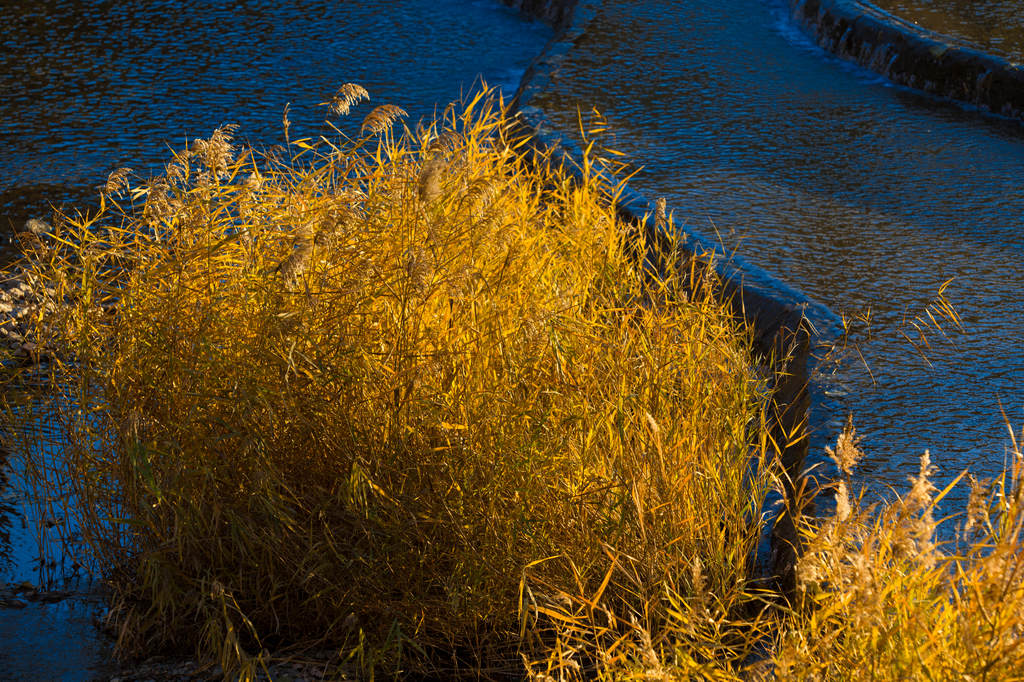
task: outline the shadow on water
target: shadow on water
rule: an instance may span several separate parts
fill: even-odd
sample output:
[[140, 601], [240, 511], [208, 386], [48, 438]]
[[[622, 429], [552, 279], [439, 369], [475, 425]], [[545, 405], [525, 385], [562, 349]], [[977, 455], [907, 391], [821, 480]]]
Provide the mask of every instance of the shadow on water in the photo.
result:
[[10, 490], [7, 470], [8, 466], [8, 454], [0, 448], [0, 575], [6, 575], [12, 566], [11, 549], [11, 521], [14, 510], [12, 503], [15, 497]]
[[97, 627], [105, 608], [101, 587], [76, 568], [42, 560], [33, 505], [26, 495], [17, 457], [4, 451], [0, 455], [0, 644], [0, 668], [3, 680], [106, 679], [116, 670], [111, 663], [112, 645]]

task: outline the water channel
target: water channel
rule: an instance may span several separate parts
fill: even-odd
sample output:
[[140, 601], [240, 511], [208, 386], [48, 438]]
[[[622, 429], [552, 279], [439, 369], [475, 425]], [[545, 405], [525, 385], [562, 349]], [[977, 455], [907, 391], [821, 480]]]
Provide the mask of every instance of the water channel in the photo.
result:
[[[700, 233], [719, 234], [726, 246], [842, 313], [871, 311], [873, 339], [861, 347], [868, 368], [852, 361], [821, 381], [822, 401], [815, 406], [816, 450], [834, 436], [840, 421], [853, 411], [868, 453], [863, 480], [902, 488], [920, 453], [930, 447], [945, 479], [967, 466], [984, 477], [1001, 470], [1007, 440], [1002, 411], [1017, 428], [1024, 422], [1023, 268], [1024, 246], [1024, 127], [909, 91], [823, 53], [790, 21], [785, 0], [727, 0], [686, 4], [661, 0], [604, 0], [585, 3], [593, 13], [538, 104], [563, 130], [575, 129], [577, 109], [596, 107], [610, 119], [614, 134], [604, 140], [644, 165], [633, 186], [651, 196], [665, 196], [676, 215]], [[454, 98], [479, 75], [510, 90], [551, 32], [490, 0], [406, 0], [338, 4], [319, 0], [232, 0], [191, 15], [167, 0], [46, 0], [6, 10], [0, 36], [0, 229], [46, 213], [51, 203], [88, 204], [107, 172], [121, 165], [143, 170], [164, 160], [167, 149], [230, 121], [257, 144], [278, 143], [282, 106], [291, 101], [295, 126], [314, 124], [315, 106], [345, 80], [362, 82], [378, 102], [399, 103], [416, 119]], [[6, 679], [88, 679], [99, 674], [108, 651], [90, 624], [98, 605], [79, 599], [0, 610], [0, 665]], [[0, 585], [32, 579], [33, 544], [17, 511], [17, 486], [0, 487]], [[949, 293], [964, 319], [965, 333], [933, 334], [926, 362], [900, 334], [950, 277]]]
[[[576, 128], [577, 110], [600, 109], [615, 133], [606, 142], [644, 165], [632, 185], [649, 196], [664, 196], [691, 230], [719, 236], [725, 245], [842, 314], [871, 313], [872, 340], [861, 347], [867, 367], [856, 356], [820, 386], [828, 398], [816, 405], [814, 451], [819, 452], [851, 411], [868, 452], [860, 475], [883, 493], [888, 486], [904, 489], [921, 453], [929, 448], [945, 481], [966, 467], [984, 477], [1002, 470], [1008, 437], [1002, 411], [1018, 429], [1024, 421], [1023, 269], [1019, 266], [1024, 252], [1024, 129], [1019, 123], [995, 118], [910, 91], [822, 52], [792, 21], [784, 0], [736, 0], [681, 5], [667, 0], [606, 0], [591, 4], [592, 17], [564, 59], [549, 88], [534, 100], [561, 129]], [[902, 335], [915, 336], [907, 323], [923, 313], [944, 282], [953, 279], [947, 291], [963, 318], [965, 333], [930, 334], [926, 361]]]
[[997, 54], [1018, 62], [1024, 60], [1024, 4], [1018, 0], [874, 0], [874, 4], [891, 13], [933, 31], [954, 37], [991, 54]]
[[[409, 111], [409, 125], [472, 89], [478, 78], [513, 93], [528, 65], [550, 39], [552, 30], [492, 0], [415, 0], [338, 3], [321, 0], [231, 0], [190, 11], [170, 0], [40, 0], [3, 4], [0, 43], [0, 232], [8, 232], [31, 217], [49, 217], [51, 204], [85, 207], [95, 204], [96, 188], [115, 167], [129, 166], [145, 176], [190, 138], [207, 136], [222, 123], [239, 123], [239, 135], [262, 147], [280, 143], [283, 105], [291, 102], [292, 133], [318, 134], [324, 111], [315, 107], [348, 80], [364, 85], [376, 103], [394, 103]], [[20, 608], [0, 608], [0, 680], [103, 679], [111, 649], [92, 625], [102, 603], [89, 594], [51, 604], [27, 600], [22, 592], [13, 595]], [[16, 475], [7, 486], [0, 475], [0, 586], [39, 581], [33, 557], [39, 554], [30, 524], [21, 516]]]

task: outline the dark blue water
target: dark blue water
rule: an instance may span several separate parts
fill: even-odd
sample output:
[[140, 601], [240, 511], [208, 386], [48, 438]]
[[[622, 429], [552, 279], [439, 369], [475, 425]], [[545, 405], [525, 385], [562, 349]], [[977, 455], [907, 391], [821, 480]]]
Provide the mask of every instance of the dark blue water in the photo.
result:
[[46, 210], [49, 202], [91, 200], [94, 187], [119, 165], [142, 170], [167, 158], [167, 147], [182, 148], [187, 137], [205, 137], [222, 123], [237, 123], [239, 136], [268, 145], [281, 141], [281, 116], [286, 102], [292, 104], [293, 137], [322, 120], [322, 103], [345, 81], [361, 83], [373, 99], [361, 112], [364, 116], [373, 104], [394, 103], [409, 111], [411, 123], [458, 97], [462, 88], [470, 89], [477, 78], [513, 91], [523, 70], [551, 36], [549, 27], [525, 20], [495, 0], [417, 0], [356, 2], [245, 0], [185, 4], [166, 0], [34, 0], [20, 3], [3, 2], [0, 35], [0, 229]]
[[[929, 448], [944, 481], [967, 467], [984, 477], [1002, 470], [1008, 439], [1003, 410], [1018, 430], [1024, 422], [1024, 267], [1024, 127], [892, 86], [879, 77], [824, 54], [793, 25], [783, 0], [725, 0], [684, 4], [667, 0], [606, 0], [591, 4], [595, 14], [564, 59], [549, 91], [535, 101], [563, 130], [575, 129], [577, 112], [597, 107], [609, 120], [615, 135], [605, 140], [645, 166], [632, 185], [652, 197], [663, 195], [693, 230], [720, 235], [726, 245], [842, 314], [871, 313], [872, 339], [860, 335], [867, 370], [857, 356], [819, 384], [824, 397], [816, 403], [814, 454], [834, 437], [847, 412], [853, 413], [867, 453], [860, 475], [883, 493], [890, 485], [903, 491], [921, 453]], [[947, 327], [952, 340], [932, 331], [927, 362], [901, 334], [915, 335], [906, 322], [921, 314], [950, 277], [947, 293], [962, 313], [966, 333]]]
[[[282, 141], [281, 119], [285, 103], [291, 103], [292, 137], [321, 132], [323, 109], [316, 107], [346, 81], [361, 83], [373, 99], [354, 114], [361, 119], [374, 104], [391, 103], [407, 109], [409, 126], [476, 87], [481, 79], [512, 94], [527, 66], [551, 37], [551, 28], [528, 20], [494, 0], [420, 0], [345, 2], [318, 0], [229, 0], [225, 2], [180, 3], [163, 0], [38, 0], [16, 3], [3, 1], [0, 13], [0, 234], [30, 218], [48, 216], [52, 205], [90, 206], [95, 202], [95, 189], [113, 169], [127, 165], [144, 175], [169, 159], [169, 148], [182, 149], [187, 138], [206, 137], [222, 123], [239, 124], [238, 136], [266, 147]], [[0, 608], [0, 680], [87, 679], [103, 674], [110, 649], [92, 624], [101, 607], [93, 595], [81, 595], [54, 605], [28, 601], [23, 608]], [[32, 523], [23, 516], [15, 476], [9, 485], [0, 480], [0, 590], [10, 583], [41, 582]]]

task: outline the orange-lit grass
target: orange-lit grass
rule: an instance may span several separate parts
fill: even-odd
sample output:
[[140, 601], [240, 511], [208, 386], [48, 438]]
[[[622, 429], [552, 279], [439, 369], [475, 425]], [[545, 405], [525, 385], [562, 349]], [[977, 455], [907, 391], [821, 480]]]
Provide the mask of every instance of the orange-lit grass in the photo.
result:
[[[618, 221], [591, 149], [581, 183], [527, 150], [497, 106], [483, 95], [428, 129], [399, 134], [397, 107], [376, 108], [365, 119], [366, 136], [294, 139], [280, 152], [235, 148], [229, 127], [177, 154], [159, 178], [137, 185], [128, 172], [111, 176], [101, 215], [70, 217], [43, 240], [26, 240], [22, 266], [43, 299], [28, 318], [43, 364], [6, 368], [4, 435], [36, 488], [41, 520], [112, 587], [110, 622], [124, 656], [187, 651], [247, 678], [275, 654], [331, 653], [328, 674], [534, 675], [562, 679], [1022, 679], [1024, 622], [1024, 459], [1015, 440], [1008, 474], [990, 485], [973, 485], [957, 544], [940, 544], [929, 460], [902, 499], [869, 507], [849, 490], [859, 452], [851, 429], [833, 449], [840, 472], [834, 514], [799, 521], [807, 551], [799, 561], [796, 604], [751, 577], [764, 497], [771, 480], [763, 390], [752, 369], [748, 343], [698, 261], [658, 259], [668, 270], [653, 277], [642, 232]], [[345, 113], [366, 93], [348, 85], [326, 106]]]
[[[376, 108], [367, 117], [366, 136], [294, 139], [276, 155], [233, 146], [229, 127], [177, 154], [161, 177], [136, 186], [125, 173], [112, 179], [101, 215], [72, 218], [22, 263], [54, 291], [58, 306], [38, 320], [34, 337], [51, 360], [10, 380], [34, 397], [7, 408], [7, 428], [44, 498], [66, 503], [60, 513], [81, 535], [75, 551], [109, 581], [114, 598], [110, 618], [122, 655], [184, 649], [248, 676], [266, 659], [262, 652], [326, 647], [339, 654], [333, 663], [361, 671], [488, 675], [530, 668], [586, 674], [618, 667], [613, 641], [694, 615], [694, 634], [670, 640], [695, 665], [733, 670], [752, 646], [730, 624], [749, 610], [748, 584], [769, 476], [762, 387], [753, 371], [747, 337], [714, 294], [715, 284], [695, 260], [682, 261], [654, 280], [643, 268], [644, 236], [620, 222], [590, 156], [581, 184], [541, 158], [525, 159], [525, 143], [484, 95], [416, 134], [397, 131], [398, 107]], [[593, 647], [571, 656], [563, 648], [572, 641]]]
[[[935, 519], [936, 504], [964, 477], [964, 473], [940, 492], [929, 481], [934, 472], [927, 452], [922, 458], [919, 474], [912, 479], [910, 490], [892, 502], [867, 506], [863, 494], [851, 499], [848, 472], [860, 455], [850, 426], [835, 449], [836, 460], [847, 475], [836, 485], [834, 513], [821, 520], [805, 519], [802, 525], [809, 549], [797, 567], [803, 602], [780, 622], [773, 659], [774, 675], [781, 679], [843, 680], [856, 678], [884, 680], [929, 679], [1024, 680], [1024, 455], [1011, 430], [1008, 470], [1000, 479], [983, 485], [972, 479], [967, 510], [946, 519]], [[959, 526], [955, 541], [939, 542], [941, 524]]]

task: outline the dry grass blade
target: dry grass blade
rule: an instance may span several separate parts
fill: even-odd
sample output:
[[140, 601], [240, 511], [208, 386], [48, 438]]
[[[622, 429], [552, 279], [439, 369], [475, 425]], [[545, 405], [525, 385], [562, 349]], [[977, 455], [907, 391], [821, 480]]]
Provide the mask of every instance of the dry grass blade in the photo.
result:
[[104, 191], [109, 194], [117, 194], [129, 190], [130, 186], [130, 176], [134, 171], [130, 168], [120, 168], [111, 172], [108, 177], [104, 187]]
[[[935, 506], [966, 474], [961, 474], [938, 493], [930, 480], [935, 471], [927, 451], [921, 458], [919, 474], [911, 478], [911, 488], [903, 498], [871, 508], [864, 503], [863, 494], [850, 500], [845, 481], [840, 483], [834, 514], [823, 519], [805, 521], [807, 552], [798, 566], [805, 603], [781, 623], [771, 661], [777, 678], [843, 680], [869, 670], [872, 679], [889, 680], [918, 679], [924, 670], [934, 679], [1021, 679], [1024, 662], [1020, 639], [1024, 628], [1024, 568], [1019, 531], [1024, 525], [1020, 452], [1013, 446], [1013, 466], [999, 482], [985, 487], [973, 482], [967, 509], [965, 530], [973, 533], [961, 547], [945, 547], [938, 541], [940, 522], [933, 518]], [[836, 446], [835, 452], [850, 447], [852, 424]]]

